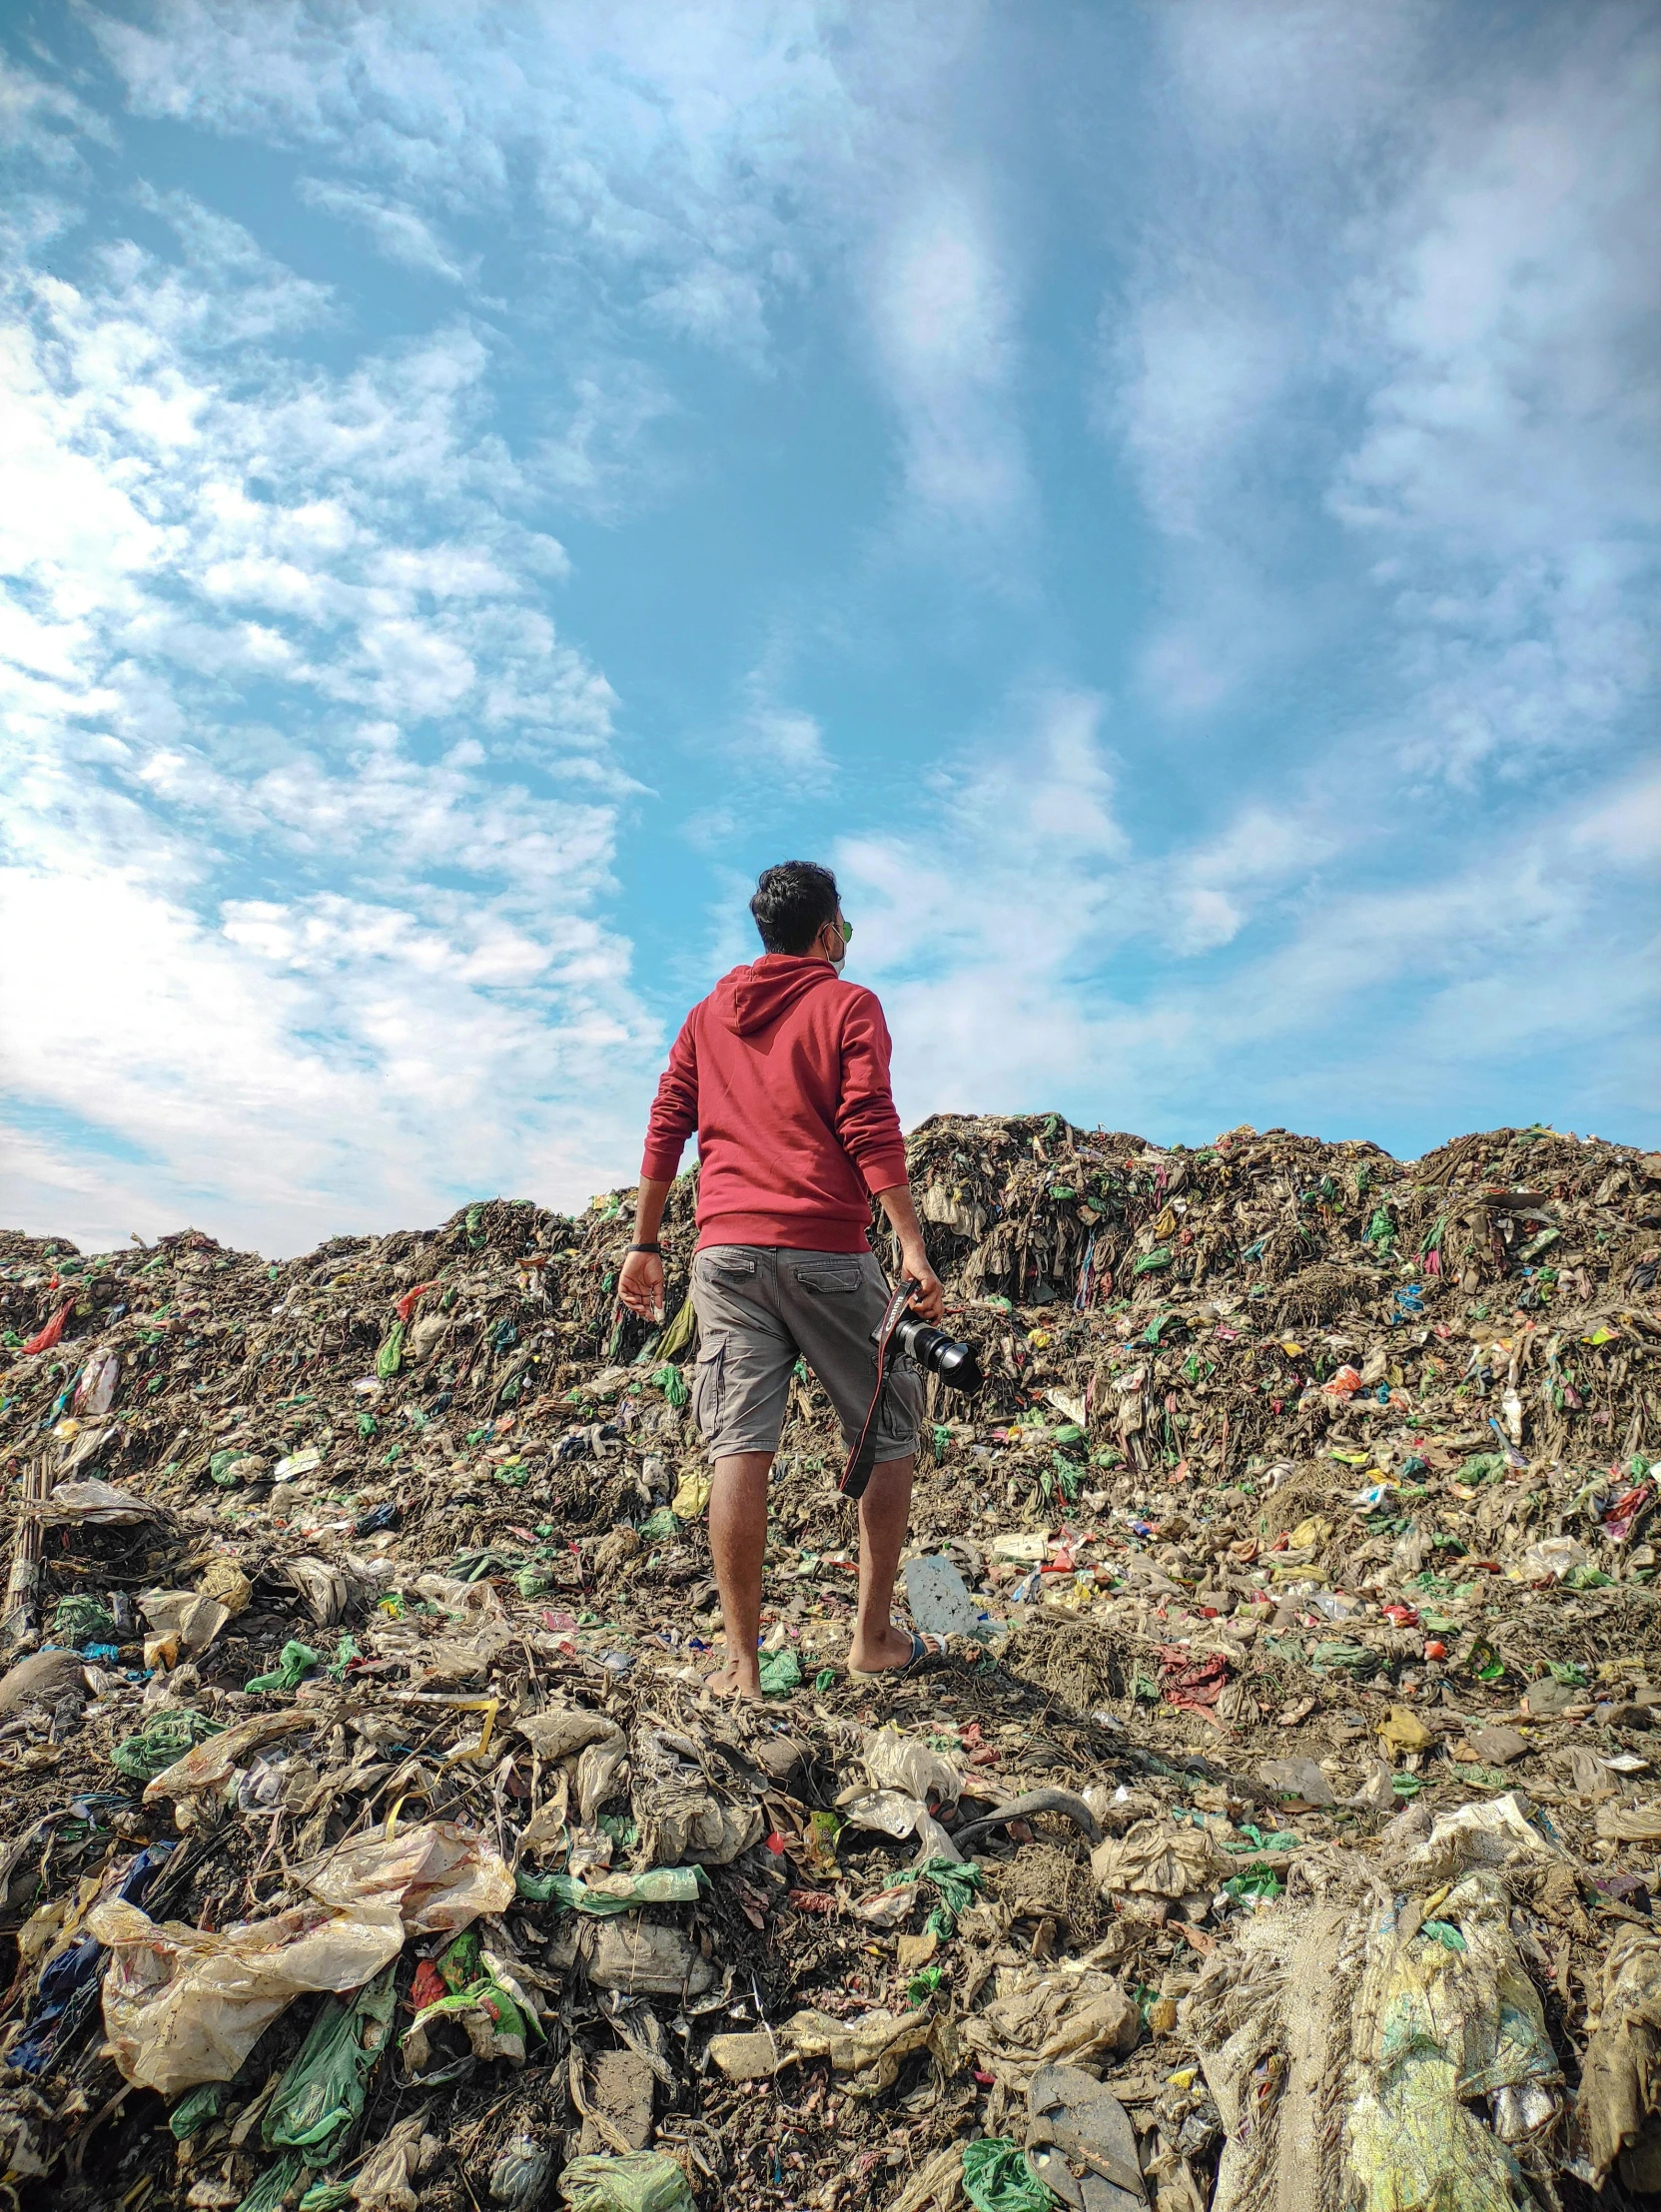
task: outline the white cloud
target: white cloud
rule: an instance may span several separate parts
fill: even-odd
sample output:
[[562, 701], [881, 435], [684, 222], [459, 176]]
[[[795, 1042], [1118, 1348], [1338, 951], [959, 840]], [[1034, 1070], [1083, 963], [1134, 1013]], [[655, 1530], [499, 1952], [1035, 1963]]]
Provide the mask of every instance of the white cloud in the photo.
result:
[[48, 82], [22, 66], [13, 58], [0, 52], [0, 153], [14, 161], [35, 163], [50, 174], [71, 175], [81, 168], [83, 160], [77, 137], [108, 147], [115, 137], [107, 121], [65, 87]]
[[[488, 421], [483, 346], [459, 328], [329, 375], [271, 350], [321, 304], [241, 231], [182, 199], [151, 202], [183, 242], [178, 263], [111, 248], [80, 285], [26, 267], [14, 276], [0, 335], [0, 551], [15, 588], [0, 604], [0, 687], [6, 726], [0, 902], [15, 943], [51, 915], [52, 960], [13, 963], [0, 988], [10, 1087], [31, 1117], [26, 1157], [38, 1225], [119, 1241], [140, 1186], [165, 1213], [283, 1250], [366, 1214], [384, 1224], [440, 1211], [459, 1191], [540, 1173], [540, 1195], [574, 1201], [621, 1167], [615, 1104], [643, 1077], [656, 1037], [628, 987], [628, 948], [601, 919], [625, 778], [612, 757], [613, 697], [602, 675], [558, 636], [544, 599], [565, 565], [559, 547], [511, 518], [512, 462]], [[115, 1163], [92, 1174], [73, 1161], [102, 1149]]]
[[[1440, 1099], [1472, 1096], [1476, 1068], [1504, 1097], [1532, 1056], [1550, 1055], [1555, 1074], [1534, 1090], [1531, 1111], [1636, 1096], [1655, 1074], [1657, 948], [1632, 908], [1661, 847], [1661, 805], [1653, 776], [1575, 806], [1547, 803], [1488, 835], [1476, 855], [1451, 842], [1429, 855], [1381, 855], [1341, 789], [1317, 781], [1271, 805], [1247, 799], [1208, 834], [1132, 840], [1119, 817], [1097, 699], [1057, 692], [1025, 704], [929, 793], [926, 828], [844, 840], [837, 866], [857, 925], [855, 971], [880, 989], [896, 1041], [896, 1083], [903, 1112], [1064, 1109], [1111, 1126], [1196, 1137], [1243, 1117], [1371, 1133], [1388, 1118], [1442, 1134]], [[1164, 946], [1186, 958], [1180, 969], [1149, 959]]]
[[304, 203], [320, 212], [363, 229], [383, 256], [399, 265], [462, 285], [476, 270], [476, 261], [464, 263], [446, 249], [430, 224], [415, 211], [362, 187], [307, 177], [298, 187]]
[[[1653, 17], [1615, 2], [1464, 49], [1460, 26], [1434, 10], [1199, 3], [1161, 18], [1168, 66], [1151, 214], [1124, 294], [1104, 315], [1108, 382], [1101, 413], [1135, 470], [1148, 512], [1167, 536], [1162, 616], [1141, 657], [1149, 695], [1173, 714], [1205, 712], [1385, 622], [1398, 654], [1398, 707], [1380, 733], [1407, 769], [1465, 782], [1631, 731], [1631, 705], [1651, 679], [1652, 537], [1661, 502], [1655, 339], [1661, 284], [1647, 234], [1658, 181], [1652, 116], [1661, 60]], [[1349, 539], [1349, 556], [1316, 535], [1315, 492]]]
[[[589, 355], [570, 436], [550, 442], [549, 462], [572, 490], [667, 405], [626, 363], [617, 332], [667, 333], [765, 371], [774, 369], [779, 312], [819, 287], [857, 291], [874, 338], [875, 367], [899, 425], [909, 523], [945, 551], [965, 520], [984, 533], [1027, 519], [1032, 490], [1014, 394], [1016, 284], [1010, 242], [997, 234], [995, 188], [951, 165], [937, 117], [951, 73], [974, 47], [981, 8], [933, 4], [862, 17], [856, 35], [811, 0], [779, 0], [760, 13], [743, 0], [666, 11], [653, 0], [502, 6], [486, 0], [386, 9], [363, 0], [250, 8], [218, 0], [160, 0], [147, 26], [95, 11], [89, 19], [136, 112], [299, 148], [315, 168], [302, 189], [311, 205], [366, 227], [384, 253], [442, 275], [490, 280], [489, 234], [522, 213], [542, 234], [531, 272], [545, 319], [580, 323]], [[461, 219], [482, 243], [475, 264], [443, 244], [447, 224]]]
[[1348, 359], [1365, 361], [1372, 378], [1367, 427], [1335, 476], [1333, 511], [1379, 543], [1407, 664], [1422, 684], [1421, 721], [1408, 758], [1464, 779], [1487, 765], [1514, 770], [1519, 757], [1574, 751], [1619, 727], [1653, 676], [1653, 533], [1661, 514], [1661, 381], [1655, 369], [1661, 299], [1650, 218], [1661, 176], [1652, 126], [1661, 55], [1653, 24], [1616, 51], [1632, 19], [1604, 10], [1546, 71], [1520, 73], [1490, 113], [1458, 100], [1444, 105], [1422, 177], [1380, 226], [1378, 264], [1348, 290]]
[[902, 427], [906, 481], [911, 498], [929, 519], [986, 531], [1025, 521], [1031, 493], [1026, 457], [1010, 400], [1016, 366], [1016, 300], [984, 211], [969, 192], [938, 179], [918, 185], [878, 250], [870, 293], [878, 353]]

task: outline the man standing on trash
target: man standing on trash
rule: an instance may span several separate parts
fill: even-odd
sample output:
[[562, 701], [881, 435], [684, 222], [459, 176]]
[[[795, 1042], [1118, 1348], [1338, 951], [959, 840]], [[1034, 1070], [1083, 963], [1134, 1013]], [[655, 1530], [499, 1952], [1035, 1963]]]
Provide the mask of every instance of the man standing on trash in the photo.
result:
[[[798, 1355], [826, 1388], [851, 1444], [864, 1424], [879, 1377], [873, 1337], [890, 1295], [867, 1234], [873, 1194], [899, 1239], [903, 1271], [918, 1284], [911, 1306], [929, 1322], [941, 1317], [944, 1289], [929, 1263], [907, 1181], [904, 1146], [889, 1084], [890, 1039], [876, 995], [840, 978], [850, 935], [832, 872], [813, 863], [790, 862], [763, 871], [750, 906], [765, 950], [760, 960], [730, 972], [686, 1018], [658, 1088], [644, 1148], [633, 1242], [618, 1284], [619, 1300], [639, 1316], [662, 1320], [664, 1275], [657, 1232], [686, 1138], [697, 1131], [700, 1171], [691, 1294], [700, 1332], [693, 1409], [711, 1454], [710, 1541], [726, 1633], [726, 1663], [710, 1684], [722, 1696], [759, 1697], [758, 1654], [768, 1481]], [[859, 1595], [849, 1666], [860, 1673], [903, 1671], [939, 1655], [939, 1640], [910, 1635], [891, 1622], [894, 1583], [909, 1516], [922, 1388], [915, 1368], [891, 1363], [876, 1439], [876, 1464], [859, 1504]]]

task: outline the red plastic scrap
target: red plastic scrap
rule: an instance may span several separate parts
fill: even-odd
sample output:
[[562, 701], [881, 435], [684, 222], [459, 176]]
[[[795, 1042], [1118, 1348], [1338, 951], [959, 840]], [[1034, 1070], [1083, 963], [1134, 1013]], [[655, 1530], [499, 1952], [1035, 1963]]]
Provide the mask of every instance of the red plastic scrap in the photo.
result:
[[435, 1288], [439, 1285], [435, 1281], [417, 1284], [398, 1300], [396, 1308], [397, 1316], [401, 1322], [408, 1323], [419, 1298], [427, 1291]]
[[22, 1347], [23, 1356], [30, 1356], [52, 1348], [59, 1342], [68, 1318], [73, 1310], [73, 1302], [65, 1304], [43, 1328]]
[[1629, 1535], [1641, 1508], [1650, 1496], [1651, 1484], [1647, 1480], [1624, 1492], [1603, 1515], [1603, 1528], [1610, 1540], [1616, 1543], [1624, 1542]]
[[417, 1964], [411, 1988], [410, 2001], [412, 2008], [417, 2013], [449, 1994], [446, 1984], [432, 1960], [423, 1958]]
[[1229, 1660], [1219, 1653], [1197, 1660], [1182, 1645], [1159, 1648], [1162, 1696], [1174, 1707], [1204, 1713], [1216, 1704], [1229, 1678], [1231, 1669]]

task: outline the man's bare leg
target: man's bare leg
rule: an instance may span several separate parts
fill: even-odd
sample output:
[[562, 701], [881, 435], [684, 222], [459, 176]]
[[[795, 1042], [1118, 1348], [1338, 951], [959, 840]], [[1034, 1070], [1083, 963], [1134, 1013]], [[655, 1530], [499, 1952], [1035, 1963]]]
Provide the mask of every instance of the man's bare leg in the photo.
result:
[[726, 1663], [708, 1682], [713, 1693], [753, 1700], [760, 1698], [758, 1647], [771, 1453], [756, 1452], [721, 1456], [713, 1463], [709, 1509], [710, 1545], [725, 1630]]
[[891, 1616], [899, 1557], [907, 1532], [913, 1484], [914, 1455], [876, 1464], [859, 1504], [860, 1546], [858, 1608], [848, 1664], [863, 1672], [885, 1671], [903, 1666], [911, 1656], [911, 1634], [893, 1625]]

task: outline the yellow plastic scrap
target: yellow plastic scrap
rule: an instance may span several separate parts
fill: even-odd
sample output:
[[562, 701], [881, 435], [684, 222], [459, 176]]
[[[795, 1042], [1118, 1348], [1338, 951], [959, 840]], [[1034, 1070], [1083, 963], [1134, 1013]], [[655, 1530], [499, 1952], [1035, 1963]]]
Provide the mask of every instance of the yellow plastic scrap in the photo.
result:
[[485, 1714], [480, 1735], [450, 1751], [441, 1762], [440, 1771], [458, 1763], [481, 1761], [487, 1754], [500, 1702], [499, 1698], [466, 1698], [449, 1701], [458, 1710], [479, 1711]]
[[671, 1504], [671, 1510], [677, 1519], [687, 1522], [699, 1518], [707, 1508], [711, 1490], [711, 1479], [707, 1469], [693, 1466], [683, 1474]]
[[1316, 1547], [1325, 1543], [1331, 1535], [1331, 1523], [1324, 1518], [1311, 1516], [1299, 1524], [1291, 1533], [1288, 1539], [1288, 1549], [1297, 1550]]
[[1410, 1710], [1401, 1706], [1393, 1706], [1378, 1725], [1377, 1734], [1393, 1753], [1403, 1756], [1424, 1752], [1432, 1748], [1436, 1741], [1434, 1733]]
[[1394, 1903], [1379, 1908], [1369, 1932], [1368, 1957], [1356, 1996], [1354, 2052], [1359, 2076], [1347, 2119], [1347, 2160], [1362, 2190], [1358, 2212], [1514, 2212], [1531, 2201], [1514, 2155], [1479, 2117], [1488, 2094], [1505, 2088], [1545, 2096], [1545, 2084], [1561, 2079], [1539, 2000], [1513, 1949], [1505, 1893], [1491, 1873], [1468, 1874], [1449, 1893], [1438, 1928], [1450, 1941], [1422, 1931], [1401, 1942]]

